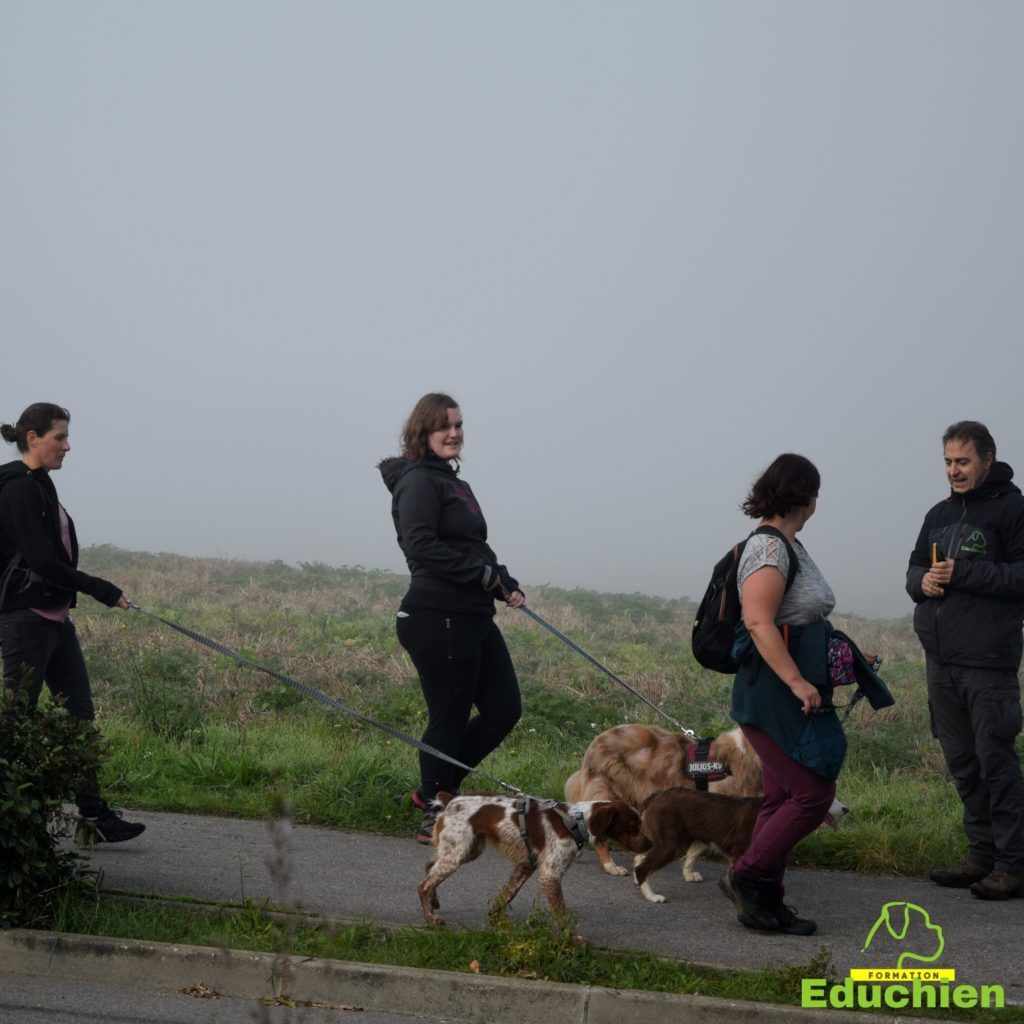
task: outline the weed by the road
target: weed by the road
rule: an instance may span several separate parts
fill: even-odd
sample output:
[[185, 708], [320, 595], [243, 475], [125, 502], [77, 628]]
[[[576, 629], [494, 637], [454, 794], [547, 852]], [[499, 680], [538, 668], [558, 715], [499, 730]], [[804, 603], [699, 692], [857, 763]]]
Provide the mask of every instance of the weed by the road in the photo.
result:
[[[181, 943], [260, 952], [288, 951], [292, 956], [323, 958], [626, 989], [695, 994], [733, 1000], [748, 1000], [798, 1006], [803, 977], [834, 977], [827, 949], [816, 950], [804, 966], [749, 972], [702, 967], [642, 953], [626, 954], [573, 943], [571, 930], [554, 931], [548, 913], [538, 910], [522, 924], [506, 920], [486, 931], [441, 928], [384, 930], [368, 923], [310, 926], [308, 920], [269, 914], [266, 907], [249, 904], [241, 908], [184, 907], [133, 903], [109, 896], [93, 901], [68, 899], [62, 919], [63, 930], [122, 938]], [[998, 1011], [943, 1010], [935, 1013], [902, 1011], [905, 1015], [967, 1021], [1024, 1024], [1024, 1008], [1012, 1007]]]

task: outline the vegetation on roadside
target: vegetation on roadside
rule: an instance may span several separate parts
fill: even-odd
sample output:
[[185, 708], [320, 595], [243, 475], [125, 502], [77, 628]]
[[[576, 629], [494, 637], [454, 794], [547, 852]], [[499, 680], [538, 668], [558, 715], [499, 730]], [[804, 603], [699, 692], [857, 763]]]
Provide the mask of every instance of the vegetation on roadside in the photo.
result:
[[96, 771], [101, 746], [93, 727], [74, 718], [62, 706], [47, 704], [35, 714], [27, 714], [25, 694], [18, 698], [9, 690], [4, 692], [0, 704], [0, 853], [0, 928], [43, 925], [50, 920], [69, 887], [79, 876], [83, 860], [60, 843], [72, 829], [72, 819], [62, 811], [64, 802], [73, 797], [77, 783], [85, 773]]
[[[124, 900], [110, 895], [89, 899], [66, 899], [56, 926], [62, 931], [281, 954], [298, 958], [311, 957], [606, 987], [686, 994], [799, 1006], [802, 978], [813, 977], [837, 980], [827, 948], [812, 953], [807, 964], [753, 972], [710, 968], [639, 953], [615, 952], [573, 942], [571, 930], [556, 933], [546, 912], [535, 912], [523, 923], [504, 920], [488, 930], [437, 928], [383, 929], [367, 922], [315, 926], [308, 917], [268, 913], [264, 906], [250, 902], [241, 907], [186, 906]], [[1008, 1007], [1002, 1010], [899, 1011], [903, 1016], [965, 1021], [999, 1021], [1008, 1024], [1024, 1024], [1023, 1007]], [[880, 1011], [891, 1020], [892, 1010]]]
[[[417, 751], [356, 720], [325, 709], [271, 678], [203, 648], [138, 612], [113, 612], [84, 599], [76, 617], [91, 671], [100, 720], [113, 752], [105, 765], [104, 787], [116, 799], [137, 807], [265, 818], [274, 794], [283, 788], [299, 821], [394, 834], [406, 834], [417, 820], [407, 797], [417, 778]], [[394, 614], [407, 580], [389, 573], [317, 564], [252, 563], [133, 553], [96, 546], [83, 552], [87, 569], [117, 581], [137, 603], [343, 701], [361, 712], [418, 737], [426, 721], [414, 670], [394, 637]], [[908, 619], [879, 622], [836, 615], [834, 622], [886, 660], [883, 672], [899, 703], [879, 713], [861, 703], [848, 720], [849, 754], [838, 794], [853, 810], [837, 833], [820, 828], [796, 849], [795, 864], [884, 873], [920, 874], [934, 863], [961, 859], [960, 807], [929, 729], [920, 651]], [[671, 726], [522, 614], [504, 609], [498, 614], [524, 690], [524, 718], [503, 746], [481, 765], [480, 789], [505, 780], [539, 796], [558, 796], [593, 736], [613, 724], [639, 720]], [[694, 602], [543, 587], [529, 590], [530, 605], [684, 726], [708, 736], [727, 728], [731, 678], [699, 668], [688, 650]]]

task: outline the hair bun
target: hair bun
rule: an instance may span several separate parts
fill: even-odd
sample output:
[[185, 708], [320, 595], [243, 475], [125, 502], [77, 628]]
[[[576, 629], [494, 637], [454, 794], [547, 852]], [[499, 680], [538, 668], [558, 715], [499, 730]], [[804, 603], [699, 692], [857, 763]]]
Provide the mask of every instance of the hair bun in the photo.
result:
[[16, 425], [10, 424], [2, 424], [0, 427], [0, 436], [9, 443], [14, 443], [17, 439], [17, 432]]

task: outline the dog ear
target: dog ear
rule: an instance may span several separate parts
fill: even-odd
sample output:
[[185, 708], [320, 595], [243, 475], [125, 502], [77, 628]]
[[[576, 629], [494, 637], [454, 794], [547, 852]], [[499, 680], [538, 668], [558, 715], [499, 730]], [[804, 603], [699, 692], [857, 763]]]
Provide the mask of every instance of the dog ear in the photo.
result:
[[454, 798], [453, 794], [443, 791], [436, 794], [436, 801], [446, 808], [448, 805]]
[[615, 804], [608, 802], [602, 802], [594, 805], [589, 818], [588, 827], [592, 835], [596, 837], [604, 835], [612, 825], [617, 815]]

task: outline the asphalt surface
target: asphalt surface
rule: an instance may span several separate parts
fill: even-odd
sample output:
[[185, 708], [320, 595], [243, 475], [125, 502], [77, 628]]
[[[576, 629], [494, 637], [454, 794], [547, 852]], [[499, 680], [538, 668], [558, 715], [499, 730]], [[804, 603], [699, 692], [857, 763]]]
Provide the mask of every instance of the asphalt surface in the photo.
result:
[[[194, 995], [183, 992], [154, 990], [124, 985], [122, 981], [88, 980], [58, 977], [50, 973], [43, 982], [34, 976], [4, 976], [0, 1001], [0, 1024], [194, 1024], [198, 1021], [208, 1024], [352, 1024], [354, 1017], [352, 1008], [268, 1006], [255, 999]], [[357, 1024], [431, 1024], [426, 1018], [359, 1010]]]
[[[667, 897], [666, 904], [647, 903], [629, 877], [612, 877], [602, 871], [592, 850], [586, 850], [563, 879], [566, 900], [576, 915], [579, 933], [596, 945], [626, 951], [642, 951], [699, 963], [748, 969], [787, 965], [801, 967], [825, 950], [839, 979], [852, 968], [895, 967], [903, 951], [931, 957], [937, 947], [936, 934], [915, 910], [903, 942], [879, 927], [865, 953], [861, 949], [886, 903], [915, 903], [942, 932], [943, 950], [934, 962], [908, 961], [905, 966], [954, 968], [957, 982], [1004, 985], [1008, 1002], [1024, 1003], [1020, 950], [1024, 947], [1024, 899], [998, 903], [978, 901], [965, 890], [942, 889], [925, 880], [797, 870], [787, 876], [787, 900], [819, 923], [817, 934], [805, 938], [756, 933], [740, 926], [716, 883], [724, 865], [707, 859], [700, 863], [704, 883], [685, 883], [676, 864], [651, 876], [652, 888]], [[285, 826], [283, 835], [266, 822], [134, 811], [125, 817], [146, 822], [148, 831], [130, 843], [99, 847], [88, 855], [106, 890], [231, 902], [264, 901], [343, 921], [364, 920], [390, 925], [422, 925], [417, 889], [429, 852], [413, 840], [303, 826]], [[464, 866], [440, 887], [441, 912], [451, 927], [487, 928], [486, 909], [506, 879], [512, 865], [492, 849], [477, 861]], [[543, 897], [532, 878], [511, 906], [511, 917], [522, 920]], [[890, 917], [899, 932], [901, 907]], [[626, 855], [620, 850], [615, 858], [626, 867]]]

